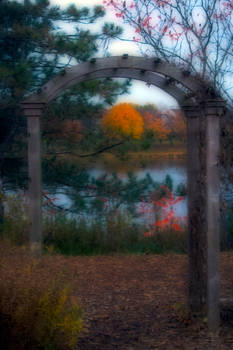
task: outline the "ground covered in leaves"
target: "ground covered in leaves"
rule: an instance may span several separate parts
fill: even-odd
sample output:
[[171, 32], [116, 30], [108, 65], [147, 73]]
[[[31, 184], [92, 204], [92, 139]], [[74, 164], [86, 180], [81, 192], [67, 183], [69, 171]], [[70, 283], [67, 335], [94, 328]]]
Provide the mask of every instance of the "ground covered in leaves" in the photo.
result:
[[[144, 256], [102, 256], [65, 258], [64, 264], [71, 270], [76, 271], [75, 290], [84, 310], [87, 327], [78, 347], [81, 350], [111, 350], [115, 349], [134, 350], [150, 350], [154, 349], [167, 350], [203, 350], [207, 349], [226, 350], [233, 349], [233, 319], [230, 312], [228, 319], [222, 320], [219, 337], [212, 338], [206, 333], [206, 319], [196, 320], [190, 318], [187, 311], [187, 255], [146, 255]], [[233, 295], [233, 253], [223, 253], [221, 257], [221, 271], [222, 297], [228, 297]]]

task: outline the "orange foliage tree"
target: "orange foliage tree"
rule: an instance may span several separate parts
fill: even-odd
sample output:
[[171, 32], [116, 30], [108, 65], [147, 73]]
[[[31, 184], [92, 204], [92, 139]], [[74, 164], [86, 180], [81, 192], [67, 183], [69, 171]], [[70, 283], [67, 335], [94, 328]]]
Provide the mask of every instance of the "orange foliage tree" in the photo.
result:
[[107, 112], [103, 117], [101, 121], [101, 127], [105, 134], [109, 137], [118, 139], [124, 137], [129, 137], [135, 139], [140, 139], [142, 135], [144, 130], [143, 119], [139, 112], [138, 113], [131, 103], [121, 103], [114, 106], [110, 109]]
[[166, 125], [168, 129], [169, 133], [169, 137], [171, 141], [175, 138], [180, 140], [184, 142], [186, 139], [186, 122], [184, 117], [181, 111], [179, 110], [172, 110], [170, 109], [164, 113], [163, 117], [166, 122]]
[[147, 130], [152, 131], [155, 137], [161, 141], [161, 140], [166, 139], [169, 133], [169, 130], [164, 121], [160, 116], [161, 115], [154, 115], [149, 112], [145, 112], [143, 115], [145, 130]]

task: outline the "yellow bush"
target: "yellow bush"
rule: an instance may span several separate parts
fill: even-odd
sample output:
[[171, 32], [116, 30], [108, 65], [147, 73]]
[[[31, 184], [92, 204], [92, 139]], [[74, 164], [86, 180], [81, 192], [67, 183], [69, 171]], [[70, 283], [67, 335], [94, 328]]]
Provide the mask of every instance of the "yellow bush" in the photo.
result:
[[59, 263], [50, 268], [51, 258], [56, 260], [56, 257], [47, 257], [45, 256], [40, 259], [35, 259], [26, 254], [25, 250], [18, 248], [10, 248], [0, 242], [0, 345], [0, 349], [17, 350], [34, 350], [38, 349], [43, 350], [72, 349], [77, 348], [77, 341], [80, 336], [83, 329], [82, 313], [80, 307], [77, 303], [72, 295], [72, 276], [66, 271], [61, 269]]
[[72, 349], [77, 345], [77, 339], [83, 329], [83, 322], [81, 316], [81, 310], [77, 303], [73, 299], [68, 300], [68, 290], [66, 287], [58, 293], [52, 288], [40, 298], [38, 312], [38, 323], [35, 328], [35, 336], [40, 347], [46, 350], [53, 349], [52, 344], [57, 349], [61, 348]]

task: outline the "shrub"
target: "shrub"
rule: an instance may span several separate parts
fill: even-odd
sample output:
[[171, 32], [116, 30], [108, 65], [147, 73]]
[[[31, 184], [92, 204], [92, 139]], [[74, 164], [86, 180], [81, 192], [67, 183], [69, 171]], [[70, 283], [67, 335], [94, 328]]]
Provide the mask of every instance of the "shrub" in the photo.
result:
[[53, 287], [40, 298], [38, 308], [38, 321], [35, 328], [35, 338], [36, 338], [40, 348], [47, 350], [57, 349], [73, 349], [77, 344], [77, 340], [83, 328], [83, 324], [81, 316], [81, 309], [74, 299], [68, 300], [69, 291], [67, 287], [59, 290], [55, 284]]
[[44, 350], [67, 349], [72, 349], [76, 348], [78, 339], [83, 329], [83, 325], [81, 309], [72, 296], [72, 286], [70, 282], [71, 277], [64, 269], [62, 272], [60, 266], [50, 268], [49, 259], [54, 259], [57, 257], [47, 257], [45, 256], [40, 259], [34, 259], [27, 254], [23, 248], [11, 248], [1, 242], [0, 247], [0, 262], [1, 266], [0, 279], [0, 344], [2, 349], [6, 350], [32, 350], [37, 349]]

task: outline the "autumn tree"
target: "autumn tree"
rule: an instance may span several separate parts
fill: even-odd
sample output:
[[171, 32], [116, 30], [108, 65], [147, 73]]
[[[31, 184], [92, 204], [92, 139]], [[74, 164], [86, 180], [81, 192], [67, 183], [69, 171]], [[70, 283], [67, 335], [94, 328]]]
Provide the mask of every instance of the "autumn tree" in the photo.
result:
[[156, 139], [157, 139], [161, 142], [162, 140], [166, 139], [169, 133], [169, 130], [165, 122], [161, 116], [161, 115], [158, 114], [155, 116], [149, 112], [145, 112], [143, 115], [144, 124], [145, 128], [145, 131], [151, 131]]
[[136, 42], [144, 55], [159, 57], [166, 61], [175, 63], [183, 67], [186, 71], [212, 83], [213, 87], [218, 90], [233, 104], [233, 87], [231, 82], [233, 57], [232, 51], [233, 47], [232, 33], [233, 19], [233, 4], [232, 0], [104, 0], [105, 7], [114, 11], [117, 18], [132, 27], [134, 31], [133, 37], [125, 36], [121, 36], [121, 39]]
[[186, 121], [181, 111], [182, 110], [176, 109], [177, 110], [168, 109], [162, 113], [162, 116], [168, 130], [168, 136], [171, 142], [172, 143], [174, 139], [179, 140], [185, 143], [187, 130], [186, 129]]
[[114, 106], [106, 112], [101, 121], [101, 126], [104, 132], [108, 137], [116, 139], [131, 138], [136, 139], [140, 139], [143, 133], [143, 121], [142, 117], [133, 106], [132, 104], [128, 103], [121, 103]]

